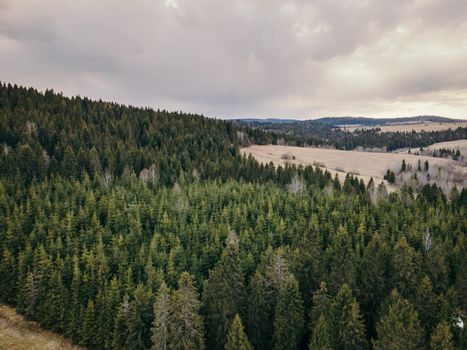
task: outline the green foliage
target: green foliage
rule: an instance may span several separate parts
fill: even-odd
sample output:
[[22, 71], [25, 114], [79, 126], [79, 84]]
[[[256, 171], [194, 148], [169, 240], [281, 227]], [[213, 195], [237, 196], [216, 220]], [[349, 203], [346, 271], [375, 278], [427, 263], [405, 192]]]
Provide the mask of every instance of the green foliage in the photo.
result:
[[225, 350], [253, 350], [253, 349], [245, 333], [243, 325], [239, 315], [236, 314], [230, 326], [227, 336], [227, 341], [225, 346]]
[[160, 287], [156, 296], [156, 300], [154, 306], [154, 317], [153, 326], [151, 330], [152, 334], [151, 341], [152, 339], [152, 350], [167, 350], [169, 345], [169, 339], [170, 335], [169, 331], [169, 327], [171, 320], [172, 308], [170, 291], [166, 284], [162, 283]]
[[275, 311], [274, 328], [274, 350], [293, 349], [297, 349], [300, 343], [303, 333], [304, 316], [303, 303], [299, 289], [298, 283], [293, 275], [289, 275], [280, 288], [277, 298], [277, 303]]
[[210, 273], [205, 285], [204, 292], [205, 320], [207, 331], [207, 344], [212, 348], [220, 348], [224, 347], [227, 332], [230, 326], [231, 321], [236, 314], [244, 313], [245, 309], [245, 293], [244, 276], [240, 259], [239, 244], [238, 238], [234, 232], [230, 232], [227, 240], [226, 247], [217, 265]]
[[173, 309], [172, 320], [169, 327], [170, 337], [169, 348], [176, 350], [201, 350], [205, 348], [204, 341], [204, 327], [202, 315], [200, 317], [199, 310], [201, 305], [195, 288], [194, 288], [192, 278], [188, 272], [183, 272], [178, 283], [179, 287], [174, 293], [173, 298]]
[[453, 341], [453, 337], [448, 324], [446, 321], [441, 321], [437, 326], [432, 334], [430, 342], [430, 350], [453, 350], [454, 348]]
[[412, 304], [407, 300], [401, 297], [398, 292], [394, 290], [391, 294], [387, 313], [382, 316], [376, 327], [377, 331], [377, 340], [374, 341], [374, 348], [377, 350], [391, 350], [402, 349], [413, 350], [422, 348], [424, 343], [423, 329], [421, 327], [417, 312]]
[[348, 350], [365, 349], [367, 345], [365, 337], [365, 327], [358, 303], [353, 295], [351, 290], [347, 284], [343, 284], [340, 288], [337, 294], [331, 303], [330, 308], [330, 320], [331, 324], [330, 329], [334, 345], [334, 348]]
[[[372, 203], [375, 184], [366, 187], [359, 179], [348, 175], [342, 188], [329, 173], [310, 167], [260, 165], [251, 157], [241, 157], [238, 146], [266, 136], [259, 131], [193, 115], [134, 108], [80, 98], [69, 99], [49, 91], [43, 93], [2, 84], [0, 94], [0, 299], [42, 326], [60, 332], [91, 349], [204, 349], [218, 349], [236, 341], [246, 344], [235, 315], [244, 319], [244, 332], [256, 350], [278, 348], [342, 349], [365, 348], [372, 337], [378, 349], [423, 347], [446, 340], [459, 349], [465, 344], [466, 335], [453, 328], [451, 339], [440, 323], [443, 319], [451, 323], [466, 312], [467, 190], [460, 189], [447, 199], [437, 186], [426, 186], [417, 198], [405, 191], [388, 194], [379, 186], [380, 199]], [[287, 190], [293, 179], [301, 179], [299, 196]], [[309, 329], [304, 329], [304, 310], [308, 310]], [[388, 298], [393, 287], [401, 294]]]

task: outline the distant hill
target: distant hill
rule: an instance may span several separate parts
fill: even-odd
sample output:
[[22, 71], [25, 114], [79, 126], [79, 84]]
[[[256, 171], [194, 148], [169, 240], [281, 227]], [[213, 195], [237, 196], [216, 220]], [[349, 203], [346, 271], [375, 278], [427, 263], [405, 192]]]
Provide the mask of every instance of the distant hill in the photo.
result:
[[236, 119], [232, 120], [235, 122], [242, 123], [253, 123], [251, 124], [258, 123], [269, 123], [273, 124], [280, 123], [290, 123], [299, 122], [301, 121], [297, 119], [277, 118], [267, 118], [263, 119], [259, 118], [242, 118], [240, 119]]
[[240, 124], [258, 125], [259, 124], [290, 124], [299, 123], [305, 125], [317, 123], [332, 126], [349, 126], [353, 125], [370, 126], [375, 126], [401, 124], [437, 123], [451, 123], [462, 122], [463, 120], [447, 118], [448, 117], [432, 116], [417, 116], [411, 117], [387, 118], [353, 117], [348, 116], [344, 117], [325, 117], [316, 119], [300, 120], [295, 119], [269, 118], [264, 119], [256, 118], [246, 118], [233, 120]]
[[378, 125], [409, 124], [426, 123], [451, 123], [462, 122], [462, 120], [443, 117], [437, 116], [416, 116], [414, 117], [388, 118], [378, 118], [356, 117], [326, 117], [313, 120], [313, 122], [316, 122], [324, 124], [337, 126], [350, 125], [363, 125], [367, 126]]

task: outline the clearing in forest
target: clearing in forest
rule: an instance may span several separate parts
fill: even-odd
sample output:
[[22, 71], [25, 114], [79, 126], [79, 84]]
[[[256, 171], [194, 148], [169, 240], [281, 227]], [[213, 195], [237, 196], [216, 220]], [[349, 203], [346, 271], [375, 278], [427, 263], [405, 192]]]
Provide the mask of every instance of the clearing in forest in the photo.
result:
[[300, 165], [313, 165], [328, 169], [333, 175], [337, 174], [342, 182], [348, 172], [368, 182], [371, 177], [377, 184], [383, 181], [387, 184], [383, 179], [385, 172], [389, 169], [396, 173], [400, 172], [403, 159], [411, 170], [417, 169], [419, 159], [423, 169], [424, 162], [428, 161], [430, 167], [429, 172], [432, 181], [436, 181], [440, 185], [450, 187], [455, 184], [459, 187], [465, 186], [467, 182], [467, 167], [463, 167], [461, 163], [450, 159], [425, 156], [419, 156], [411, 154], [353, 151], [317, 148], [273, 145], [254, 145], [240, 150], [245, 154], [252, 154], [260, 163], [267, 163], [272, 162], [276, 165], [284, 165], [288, 163]]
[[460, 127], [467, 127], [467, 122], [456, 122], [454, 123], [423, 123], [411, 124], [407, 123], [405, 124], [383, 125], [374, 125], [368, 126], [356, 125], [341, 127], [351, 132], [352, 132], [358, 129], [372, 129], [377, 128], [381, 129], [381, 132], [409, 132], [414, 131], [418, 132], [425, 131], [429, 132], [432, 131], [440, 131], [449, 129], [454, 130]]
[[72, 345], [70, 341], [59, 335], [52, 332], [41, 329], [36, 323], [25, 320], [21, 315], [17, 314], [13, 308], [0, 304], [0, 350], [84, 350], [84, 348]]

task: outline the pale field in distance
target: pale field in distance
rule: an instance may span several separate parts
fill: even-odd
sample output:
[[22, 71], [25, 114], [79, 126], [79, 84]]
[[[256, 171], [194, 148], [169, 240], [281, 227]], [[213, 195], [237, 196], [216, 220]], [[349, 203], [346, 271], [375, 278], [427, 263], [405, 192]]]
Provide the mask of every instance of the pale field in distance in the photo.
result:
[[30, 322], [26, 320], [21, 316], [17, 314], [13, 308], [0, 304], [0, 349], [3, 350], [85, 350], [84, 348], [72, 345], [70, 341], [59, 335], [52, 332], [41, 329], [35, 322]]
[[467, 127], [467, 122], [459, 122], [457, 123], [429, 123], [407, 124], [388, 125], [378, 126], [359, 126], [341, 127], [351, 132], [352, 132], [358, 129], [365, 129], [380, 128], [382, 132], [410, 132], [413, 130], [417, 132], [424, 131], [439, 131], [451, 129], [453, 130], [459, 127]]
[[[261, 163], [267, 163], [272, 162], [276, 165], [280, 165], [284, 166], [287, 163], [306, 165], [315, 165], [323, 167], [329, 170], [333, 176], [337, 173], [341, 181], [344, 179], [347, 173], [352, 173], [366, 182], [372, 177], [377, 185], [382, 181], [387, 185], [383, 178], [387, 168], [399, 173], [403, 159], [415, 169], [416, 169], [420, 159], [422, 166], [427, 159], [431, 168], [440, 167], [450, 172], [456, 174], [457, 178], [467, 180], [467, 167], [462, 167], [461, 163], [453, 160], [408, 154], [353, 151], [348, 151], [329, 149], [300, 147], [271, 145], [254, 145], [241, 149], [242, 153], [251, 154]], [[283, 159], [286, 154], [288, 159]], [[389, 186], [389, 189], [394, 189]]]
[[459, 140], [436, 143], [431, 145], [430, 146], [426, 148], [432, 150], [439, 149], [450, 149], [459, 150], [461, 154], [465, 157], [467, 156], [467, 139], [462, 139], [464, 140]]

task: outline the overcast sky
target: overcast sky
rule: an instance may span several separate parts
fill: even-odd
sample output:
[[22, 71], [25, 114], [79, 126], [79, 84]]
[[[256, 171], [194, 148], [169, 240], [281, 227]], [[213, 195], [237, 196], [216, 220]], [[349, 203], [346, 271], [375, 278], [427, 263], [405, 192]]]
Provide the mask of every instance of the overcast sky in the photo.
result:
[[43, 89], [50, 88], [68, 95], [80, 95], [138, 105], [200, 113], [214, 117], [291, 117], [305, 119], [321, 116], [338, 116], [342, 115], [388, 117], [419, 115], [438, 115], [467, 118], [467, 0], [307, 0], [283, 1], [263, 0], [0, 0], [0, 80]]

